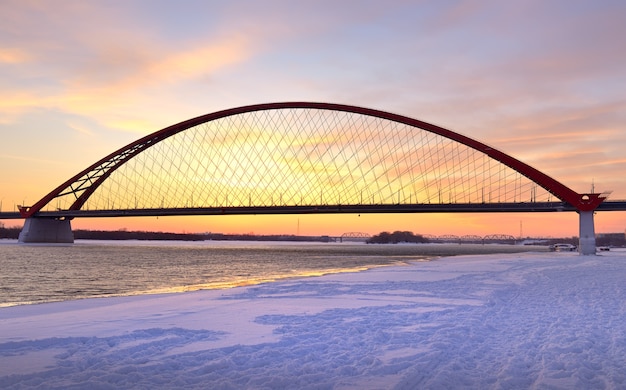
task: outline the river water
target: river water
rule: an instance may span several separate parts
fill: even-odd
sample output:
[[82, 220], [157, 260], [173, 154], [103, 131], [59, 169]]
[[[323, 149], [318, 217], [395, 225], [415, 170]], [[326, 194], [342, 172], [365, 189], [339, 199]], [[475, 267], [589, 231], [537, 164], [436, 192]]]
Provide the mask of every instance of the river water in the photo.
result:
[[[440, 255], [486, 252], [484, 246], [471, 247], [431, 245], [368, 245], [360, 243], [311, 243], [210, 241], [194, 242], [172, 241], [100, 241], [80, 240], [71, 245], [18, 244], [15, 240], [0, 240], [0, 307], [96, 297], [191, 291], [200, 289], [223, 288], [268, 282], [291, 277], [305, 277], [329, 273], [358, 271], [381, 266], [428, 260]], [[502, 246], [497, 252], [520, 251], [512, 246]]]
[[308, 276], [334, 272], [351, 271], [421, 259], [426, 257], [406, 250], [392, 251], [362, 244], [283, 243], [208, 241], [199, 242], [165, 241], [79, 241], [72, 245], [22, 245], [10, 240], [0, 240], [0, 306], [47, 302], [94, 297], [186, 291], [208, 288], [222, 288], [266, 282], [289, 277]]

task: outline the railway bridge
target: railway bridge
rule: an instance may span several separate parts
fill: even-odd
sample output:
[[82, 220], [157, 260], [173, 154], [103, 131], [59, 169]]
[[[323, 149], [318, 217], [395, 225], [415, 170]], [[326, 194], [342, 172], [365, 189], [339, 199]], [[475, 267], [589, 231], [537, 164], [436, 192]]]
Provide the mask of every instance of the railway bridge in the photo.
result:
[[147, 135], [98, 160], [61, 184], [31, 206], [21, 205], [18, 213], [0, 213], [0, 219], [23, 218], [25, 222], [20, 237], [20, 242], [73, 242], [70, 220], [77, 218], [182, 215], [352, 213], [497, 212], [575, 212], [579, 214], [580, 250], [582, 254], [595, 253], [594, 212], [604, 210], [626, 210], [624, 202], [605, 202], [606, 194], [576, 192], [555, 179], [513, 157], [474, 139], [424, 121], [383, 111], [341, 104], [306, 102], [284, 102], [253, 105], [223, 110], [187, 120]]

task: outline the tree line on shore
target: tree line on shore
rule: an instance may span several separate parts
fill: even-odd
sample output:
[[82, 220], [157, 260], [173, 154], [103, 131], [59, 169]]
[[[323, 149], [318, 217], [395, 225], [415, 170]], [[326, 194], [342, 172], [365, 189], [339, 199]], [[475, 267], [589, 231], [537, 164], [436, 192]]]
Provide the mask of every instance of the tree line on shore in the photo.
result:
[[[233, 234], [211, 233], [176, 233], [141, 231], [128, 231], [123, 229], [114, 231], [92, 230], [77, 230], [73, 231], [75, 239], [112, 240], [176, 240], [191, 241], [214, 240], [261, 241], [291, 241], [308, 242], [312, 241], [323, 242], [334, 242], [336, 238], [327, 236], [272, 235]], [[426, 243], [431, 241], [425, 236], [408, 231], [395, 231], [391, 233], [384, 231], [367, 239], [366, 242], [370, 244]], [[626, 246], [626, 235], [622, 233], [605, 233], [596, 235], [596, 246], [605, 246], [622, 247]], [[6, 227], [0, 221], [0, 239], [17, 239], [22, 227]], [[542, 240], [542, 244], [567, 243], [577, 244], [578, 237], [568, 237], [566, 238], [555, 238]]]
[[[125, 229], [112, 231], [98, 230], [88, 230], [78, 229], [73, 231], [74, 239], [105, 240], [168, 240], [191, 241], [216, 240], [251, 241], [312, 241], [327, 242], [331, 239], [327, 236], [307, 236], [285, 235], [262, 235], [240, 234], [204, 233], [180, 233], [164, 232], [142, 231], [129, 231]], [[18, 239], [21, 227], [4, 227], [0, 222], [0, 239]]]
[[404, 243], [426, 243], [430, 241], [423, 236], [419, 234], [415, 234], [409, 231], [395, 231], [391, 233], [385, 231], [373, 236], [366, 241], [369, 244], [386, 244], [393, 243], [391, 244]]

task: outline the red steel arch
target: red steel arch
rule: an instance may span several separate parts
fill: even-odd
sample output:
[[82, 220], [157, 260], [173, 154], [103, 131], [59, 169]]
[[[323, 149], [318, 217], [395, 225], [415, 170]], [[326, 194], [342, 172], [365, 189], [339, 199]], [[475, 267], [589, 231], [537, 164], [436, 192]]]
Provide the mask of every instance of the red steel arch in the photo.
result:
[[68, 193], [83, 191], [68, 210], [79, 210], [98, 187], [117, 169], [135, 155], [160, 142], [176, 134], [201, 124], [211, 121], [235, 115], [258, 111], [284, 109], [312, 109], [340, 111], [380, 118], [401, 123], [428, 131], [458, 142], [483, 153], [520, 173], [545, 189], [561, 200], [570, 204], [580, 211], [593, 211], [606, 199], [600, 194], [579, 194], [553, 178], [513, 157], [476, 140], [436, 125], [408, 117], [379, 110], [341, 104], [310, 102], [278, 102], [244, 106], [215, 112], [187, 120], [163, 129], [141, 138], [124, 147], [113, 152], [80, 172], [56, 188], [30, 207], [20, 206], [20, 215], [25, 218], [32, 217], [54, 198]]

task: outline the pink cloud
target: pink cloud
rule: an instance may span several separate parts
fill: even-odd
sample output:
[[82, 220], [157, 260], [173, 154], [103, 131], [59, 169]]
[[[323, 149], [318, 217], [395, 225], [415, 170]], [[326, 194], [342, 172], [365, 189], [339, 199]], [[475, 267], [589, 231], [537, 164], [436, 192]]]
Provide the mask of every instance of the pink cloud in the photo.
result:
[[30, 55], [22, 50], [13, 48], [0, 48], [0, 63], [9, 64], [15, 65], [24, 63], [30, 61]]

